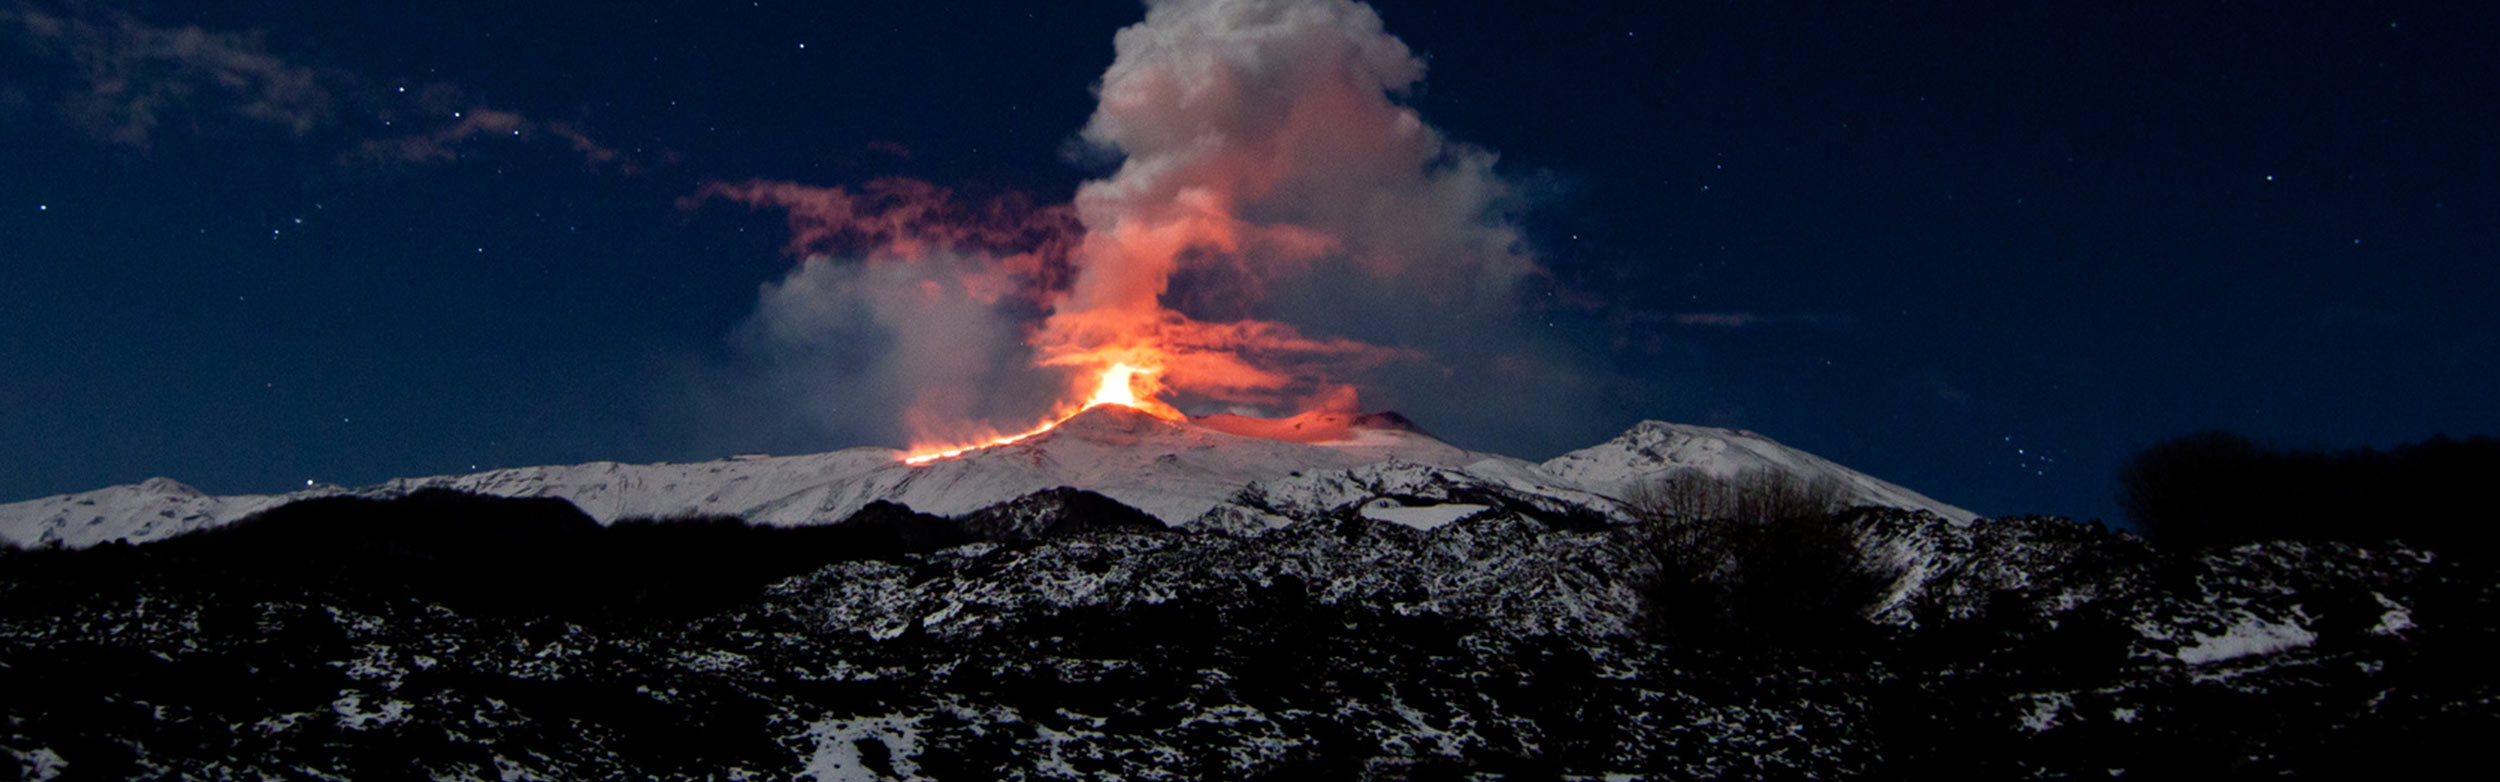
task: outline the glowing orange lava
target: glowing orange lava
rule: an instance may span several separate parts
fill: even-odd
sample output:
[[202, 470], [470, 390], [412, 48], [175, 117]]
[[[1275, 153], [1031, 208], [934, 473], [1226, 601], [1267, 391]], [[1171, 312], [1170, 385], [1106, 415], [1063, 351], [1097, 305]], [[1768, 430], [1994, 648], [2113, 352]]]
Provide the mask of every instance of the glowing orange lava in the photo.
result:
[[[1114, 363], [1101, 374], [1096, 389], [1080, 410], [1111, 404], [1134, 408], [1168, 420], [1177, 420], [1185, 417], [1178, 410], [1153, 397], [1162, 388], [1157, 379], [1161, 373], [1159, 369], [1140, 367], [1125, 363]], [[1137, 390], [1141, 384], [1148, 389], [1142, 396]]]
[[1162, 371], [1158, 368], [1116, 361], [1102, 371], [1095, 389], [1082, 405], [1028, 431], [969, 445], [916, 450], [903, 457], [904, 462], [915, 465], [957, 456], [973, 451], [1016, 443], [1046, 433], [1083, 411], [1106, 405], [1119, 405], [1169, 420], [1186, 418], [1176, 409], [1154, 397], [1162, 388], [1157, 379]]

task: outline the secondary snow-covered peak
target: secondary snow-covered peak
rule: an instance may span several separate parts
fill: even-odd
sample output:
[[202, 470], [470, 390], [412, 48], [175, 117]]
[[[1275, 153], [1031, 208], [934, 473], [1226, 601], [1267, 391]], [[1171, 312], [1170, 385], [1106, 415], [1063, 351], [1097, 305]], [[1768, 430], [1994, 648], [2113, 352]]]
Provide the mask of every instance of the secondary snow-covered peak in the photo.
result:
[[283, 495], [210, 496], [170, 478], [156, 477], [137, 483], [0, 505], [0, 541], [22, 546], [56, 546], [82, 548], [121, 539], [136, 542], [166, 537], [235, 520], [249, 514], [311, 495], [310, 491]]
[[199, 490], [170, 478], [159, 476], [147, 479], [136, 485], [137, 490], [142, 493], [174, 498], [198, 497], [204, 495]]
[[1638, 424], [1605, 443], [1563, 454], [1539, 465], [1547, 474], [1593, 491], [1618, 496], [1636, 484], [1670, 471], [1691, 470], [1722, 479], [1745, 473], [1767, 470], [1793, 474], [1810, 479], [1831, 479], [1848, 488], [1860, 503], [1932, 512], [1959, 523], [1975, 518], [1973, 513], [1864, 474], [1749, 431], [1648, 420]]
[[1588, 485], [1621, 485], [1669, 469], [1693, 469], [1721, 478], [1764, 467], [1794, 467], [1796, 459], [1788, 457], [1789, 448], [1749, 431], [1679, 424], [1647, 419], [1604, 443], [1563, 454], [1540, 465], [1552, 475]]

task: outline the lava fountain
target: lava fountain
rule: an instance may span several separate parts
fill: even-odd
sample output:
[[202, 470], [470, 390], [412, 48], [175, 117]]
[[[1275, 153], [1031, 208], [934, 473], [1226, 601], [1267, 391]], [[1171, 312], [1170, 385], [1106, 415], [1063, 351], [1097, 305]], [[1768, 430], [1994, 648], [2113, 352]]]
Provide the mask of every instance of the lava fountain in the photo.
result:
[[1141, 366], [1123, 362], [1115, 362], [1101, 370], [1092, 394], [1073, 410], [1062, 413], [1027, 431], [971, 444], [918, 449], [906, 454], [902, 460], [909, 464], [918, 465], [983, 449], [1017, 443], [1046, 433], [1078, 414], [1091, 409], [1108, 405], [1124, 406], [1167, 420], [1183, 420], [1185, 416], [1170, 405], [1154, 397], [1159, 388], [1160, 367]]

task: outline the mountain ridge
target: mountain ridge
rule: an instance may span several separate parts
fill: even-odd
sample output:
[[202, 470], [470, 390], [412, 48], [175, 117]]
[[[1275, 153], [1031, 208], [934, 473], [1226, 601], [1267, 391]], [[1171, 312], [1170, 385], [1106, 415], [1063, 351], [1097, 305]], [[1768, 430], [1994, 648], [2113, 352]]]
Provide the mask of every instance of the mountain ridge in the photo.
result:
[[1450, 486], [1470, 487], [1460, 494], [1505, 496], [1522, 506], [1578, 506], [1621, 518], [1621, 496], [1635, 483], [1668, 470], [1698, 470], [1719, 478], [1762, 468], [1835, 479], [1857, 503], [1931, 512], [1960, 523], [1974, 514], [1750, 432], [1652, 421], [1638, 423], [1613, 439], [1540, 462], [1468, 450], [1440, 441], [1396, 413], [1344, 414], [1307, 420], [1305, 430], [1342, 427], [1343, 436], [1311, 443], [1237, 434], [1243, 420], [1295, 421], [1291, 419], [1164, 420], [1132, 409], [1107, 406], [1086, 411], [1028, 440], [915, 465], [902, 462], [902, 451], [871, 446], [792, 456], [741, 456], [702, 462], [633, 464], [603, 461], [395, 479], [359, 488], [317, 486], [285, 494], [216, 496], [167, 478], [0, 505], [0, 540], [23, 546], [85, 547], [116, 540], [138, 543], [225, 524], [297, 500], [336, 494], [391, 498], [429, 487], [512, 497], [562, 497], [604, 524], [631, 517], [727, 515], [782, 527], [837, 522], [876, 501], [895, 502], [925, 513], [956, 517], [1041, 491], [1064, 487], [1093, 491], [1149, 514], [1167, 525], [1254, 533], [1284, 525], [1294, 513], [1313, 513], [1387, 494], [1451, 500]]

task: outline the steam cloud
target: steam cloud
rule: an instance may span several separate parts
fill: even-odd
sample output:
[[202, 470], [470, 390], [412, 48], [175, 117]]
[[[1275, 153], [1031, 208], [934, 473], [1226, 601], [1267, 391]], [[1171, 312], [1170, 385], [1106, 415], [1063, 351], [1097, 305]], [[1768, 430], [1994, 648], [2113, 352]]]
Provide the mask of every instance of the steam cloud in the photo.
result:
[[[1519, 326], [1520, 284], [1540, 273], [1511, 219], [1520, 201], [1486, 150], [1449, 141], [1399, 100], [1423, 79], [1424, 66], [1367, 5], [1346, 0], [1152, 0], [1144, 21], [1122, 30], [1081, 142], [1122, 162], [1110, 177], [1082, 184], [1071, 205], [1038, 207], [1011, 199], [970, 205], [929, 184], [886, 179], [855, 191], [764, 181], [712, 185], [691, 200], [724, 199], [787, 211], [800, 266], [766, 289], [740, 340], [763, 368], [760, 387], [807, 389], [792, 399], [816, 427], [854, 437], [927, 443], [980, 435], [978, 421], [1016, 429], [1042, 418], [1107, 364], [1144, 352], [1160, 364], [1166, 397], [1186, 410], [1279, 413], [1302, 407], [1351, 405], [1351, 383], [1389, 392], [1393, 403], [1445, 402], [1413, 391], [1458, 382], [1535, 382], [1529, 393], [1569, 389], [1574, 375], [1553, 365], [1551, 348]], [[1441, 404], [1431, 415], [1466, 418], [1464, 405]]]

